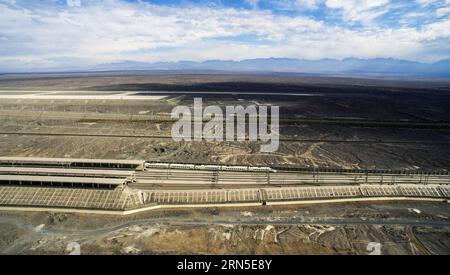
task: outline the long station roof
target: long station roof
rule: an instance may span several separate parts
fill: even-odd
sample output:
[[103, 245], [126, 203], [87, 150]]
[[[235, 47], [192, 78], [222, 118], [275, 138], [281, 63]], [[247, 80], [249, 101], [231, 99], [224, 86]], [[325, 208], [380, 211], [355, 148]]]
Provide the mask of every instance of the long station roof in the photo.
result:
[[142, 160], [124, 160], [102, 159], [94, 159], [60, 158], [44, 158], [22, 157], [0, 157], [0, 162], [4, 162], [19, 163], [21, 162], [26, 163], [85, 163], [108, 164], [115, 164], [136, 165], [141, 165], [146, 161]]
[[0, 181], [13, 181], [18, 182], [16, 181], [31, 182], [38, 182], [53, 183], [57, 184], [61, 183], [88, 184], [111, 185], [120, 185], [125, 184], [127, 180], [125, 179], [98, 178], [78, 177], [69, 177], [35, 176], [11, 175], [0, 175]]
[[16, 174], [25, 173], [48, 174], [53, 174], [64, 175], [64, 174], [71, 175], [90, 175], [95, 176], [93, 175], [112, 176], [121, 176], [126, 177], [131, 176], [136, 173], [133, 171], [111, 170], [84, 169], [76, 169], [54, 168], [45, 168], [23, 167], [0, 167], [0, 173], [12, 173]]

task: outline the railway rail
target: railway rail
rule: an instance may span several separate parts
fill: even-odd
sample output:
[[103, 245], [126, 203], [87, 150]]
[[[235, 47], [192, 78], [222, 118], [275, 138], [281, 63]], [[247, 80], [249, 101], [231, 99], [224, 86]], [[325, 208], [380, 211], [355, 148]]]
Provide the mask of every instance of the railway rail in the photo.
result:
[[[148, 168], [145, 161], [96, 160], [74, 159], [56, 159], [16, 158], [0, 157], [0, 209], [40, 210], [57, 209], [64, 211], [115, 211], [114, 213], [133, 213], [159, 206], [203, 207], [210, 205], [227, 205], [231, 206], [321, 202], [326, 201], [394, 200], [401, 199], [449, 201], [450, 197], [450, 175], [441, 171], [428, 171], [416, 172], [380, 170], [355, 171], [351, 169], [308, 169], [296, 171], [288, 171], [271, 167], [226, 166], [212, 165], [198, 165], [203, 169], [196, 170], [197, 164], [175, 164], [176, 169]], [[32, 167], [46, 164], [50, 165], [63, 164], [59, 167]], [[120, 170], [118, 164], [129, 165], [128, 171]], [[101, 171], [98, 166], [112, 167]], [[29, 166], [16, 166], [22, 163]], [[191, 170], [181, 169], [188, 166]], [[74, 166], [68, 168], [68, 163]]]
[[388, 185], [399, 184], [450, 184], [450, 175], [428, 174], [410, 174], [378, 173], [342, 173], [278, 172], [274, 173], [266, 172], [257, 172], [215, 171], [208, 171], [202, 170], [194, 171], [190, 170], [162, 169], [148, 169], [145, 171], [140, 171], [136, 173], [136, 181], [129, 186], [141, 190], [162, 189], [193, 189], [210, 188], [214, 189], [235, 188], [262, 187], [282, 187], [305, 186], [322, 186], [345, 185], [349, 186], [353, 185], [370, 184]]
[[446, 185], [394, 185], [390, 186], [370, 185], [360, 185], [362, 186], [302, 187], [278, 188], [243, 189], [239, 190], [235, 189], [217, 190], [160, 190], [146, 191], [140, 194], [144, 203], [155, 203], [163, 205], [193, 205], [224, 204], [257, 203], [263, 204], [282, 202], [324, 200], [355, 199], [394, 198], [402, 198], [437, 199], [448, 200], [450, 195], [450, 186]]

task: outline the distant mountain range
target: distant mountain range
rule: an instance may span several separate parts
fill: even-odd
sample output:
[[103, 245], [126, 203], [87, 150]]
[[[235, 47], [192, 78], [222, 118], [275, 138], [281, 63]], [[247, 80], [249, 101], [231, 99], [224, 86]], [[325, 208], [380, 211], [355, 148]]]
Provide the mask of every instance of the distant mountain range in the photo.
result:
[[175, 62], [169, 62], [147, 63], [130, 61], [100, 65], [90, 69], [90, 71], [152, 70], [207, 70], [231, 72], [285, 72], [311, 74], [355, 75], [403, 76], [444, 77], [450, 77], [450, 60], [444, 60], [430, 64], [403, 60], [379, 58], [377, 59], [363, 59], [349, 58], [341, 60], [330, 59], [314, 60], [316, 61], [282, 58], [267, 58], [265, 59], [250, 59], [239, 61], [209, 60], [202, 62], [183, 61]]
[[[202, 62], [185, 61], [173, 62], [162, 62], [152, 63], [129, 61], [98, 65], [90, 68], [82, 67], [74, 67], [69, 70], [60, 68], [44, 69], [36, 69], [28, 71], [23, 70], [11, 71], [12, 72], [29, 72], [33, 73], [46, 72], [94, 72], [117, 71], [159, 71], [228, 72], [238, 72], [269, 73], [273, 72], [330, 75], [357, 76], [376, 76], [399, 77], [429, 77], [450, 78], [450, 60], [444, 60], [430, 64], [389, 58], [365, 59], [348, 58], [341, 60], [330, 59], [314, 60], [306, 60], [283, 58], [263, 58], [259, 59], [250, 59], [239, 61], [215, 60], [210, 60]], [[4, 69], [3, 72], [9, 72]]]

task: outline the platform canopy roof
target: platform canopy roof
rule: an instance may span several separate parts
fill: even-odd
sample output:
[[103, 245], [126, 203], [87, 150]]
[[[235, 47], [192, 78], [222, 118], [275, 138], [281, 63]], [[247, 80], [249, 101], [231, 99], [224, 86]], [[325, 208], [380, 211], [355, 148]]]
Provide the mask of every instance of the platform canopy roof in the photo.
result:
[[113, 164], [134, 165], [141, 165], [146, 162], [143, 160], [124, 160], [102, 159], [89, 159], [67, 158], [44, 158], [22, 157], [0, 157], [0, 162], [21, 163], [68, 163], [66, 164], [73, 163], [83, 163], [106, 164]]
[[70, 177], [36, 176], [10, 175], [0, 175], [0, 181], [9, 181], [16, 182], [20, 181], [25, 182], [34, 182], [38, 183], [42, 182], [47, 183], [62, 184], [60, 183], [69, 184], [86, 184], [109, 185], [121, 185], [126, 184], [127, 180], [125, 179], [98, 178], [78, 177]]
[[25, 167], [13, 167], [8, 166], [4, 167], [0, 167], [0, 173], [7, 174], [7, 173], [16, 174], [22, 174], [20, 173], [27, 174], [31, 173], [42, 174], [50, 174], [65, 175], [63, 174], [72, 175], [92, 175], [94, 178], [94, 175], [111, 176], [121, 176], [126, 177], [134, 175], [135, 171], [110, 170], [86, 169], [76, 169], [54, 168], [47, 168]]

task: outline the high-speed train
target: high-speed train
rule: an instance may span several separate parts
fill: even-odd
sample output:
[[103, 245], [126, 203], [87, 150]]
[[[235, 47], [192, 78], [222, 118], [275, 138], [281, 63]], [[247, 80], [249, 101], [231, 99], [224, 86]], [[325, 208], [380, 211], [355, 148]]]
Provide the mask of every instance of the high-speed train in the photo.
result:
[[145, 166], [146, 168], [161, 169], [171, 169], [194, 170], [198, 170], [221, 171], [237, 171], [260, 172], [269, 172], [273, 173], [278, 172], [270, 167], [262, 167], [240, 166], [214, 165], [200, 165], [188, 164], [166, 163], [146, 163]]

